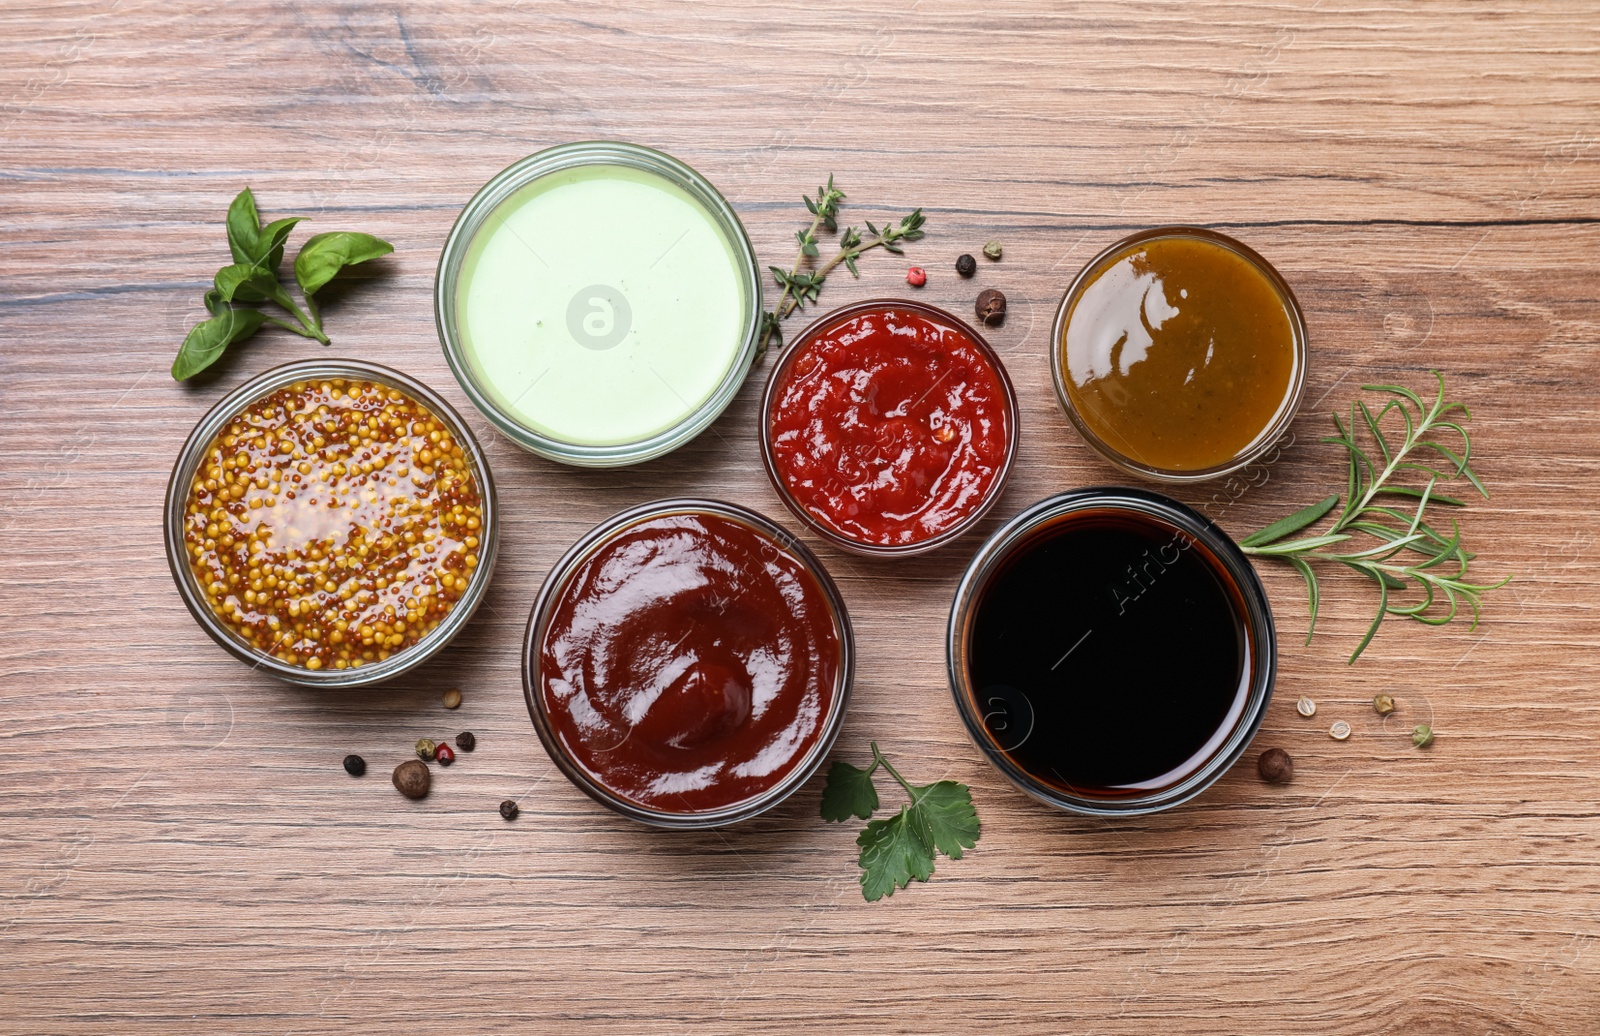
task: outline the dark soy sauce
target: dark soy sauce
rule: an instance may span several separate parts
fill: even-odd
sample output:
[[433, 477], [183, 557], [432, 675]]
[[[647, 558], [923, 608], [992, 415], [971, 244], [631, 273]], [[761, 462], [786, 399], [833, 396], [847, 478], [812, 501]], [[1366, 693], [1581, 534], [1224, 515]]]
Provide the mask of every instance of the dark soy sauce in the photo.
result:
[[1159, 518], [1121, 510], [1072, 511], [1042, 527], [1015, 549], [978, 595], [969, 644], [969, 683], [994, 746], [1035, 779], [1073, 794], [1108, 797], [1139, 794], [1172, 786], [1199, 769], [1217, 751], [1244, 711], [1251, 676], [1243, 597], [1224, 568], [1204, 544]]

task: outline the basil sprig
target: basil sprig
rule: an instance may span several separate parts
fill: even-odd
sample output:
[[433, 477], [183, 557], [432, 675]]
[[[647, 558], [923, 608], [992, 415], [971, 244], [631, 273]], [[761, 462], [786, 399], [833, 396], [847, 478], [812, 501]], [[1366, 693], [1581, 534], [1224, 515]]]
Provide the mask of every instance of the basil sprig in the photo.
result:
[[[313, 296], [345, 268], [391, 253], [392, 245], [371, 235], [351, 232], [333, 232], [314, 235], [303, 244], [292, 265], [306, 304], [302, 309], [279, 279], [289, 233], [303, 218], [291, 216], [262, 225], [252, 192], [247, 187], [230, 204], [225, 223], [233, 263], [218, 270], [204, 300], [210, 316], [190, 329], [174, 361], [171, 372], [174, 379], [183, 381], [212, 365], [230, 345], [249, 337], [269, 323], [325, 344], [329, 343]], [[272, 316], [256, 307], [271, 301], [294, 317], [294, 323]]]

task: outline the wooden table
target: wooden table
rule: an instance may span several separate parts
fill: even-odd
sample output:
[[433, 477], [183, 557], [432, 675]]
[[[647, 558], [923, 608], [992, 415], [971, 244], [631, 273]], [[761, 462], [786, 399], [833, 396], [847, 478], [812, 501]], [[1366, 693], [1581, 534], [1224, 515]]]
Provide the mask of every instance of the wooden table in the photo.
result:
[[[14, 2], [0, 10], [0, 559], [4, 721], [0, 728], [0, 1030], [19, 1033], [452, 1032], [1363, 1033], [1592, 1033], [1600, 1001], [1600, 708], [1595, 697], [1600, 243], [1600, 5], [1589, 3], [1218, 3], [606, 4]], [[675, 493], [723, 496], [791, 522], [766, 482], [754, 441], [755, 378], [709, 434], [667, 459], [610, 473], [560, 468], [495, 439], [448, 375], [433, 329], [431, 287], [440, 245], [464, 200], [502, 165], [548, 145], [584, 137], [630, 139], [676, 153], [715, 181], [738, 209], [765, 264], [791, 261], [801, 194], [835, 173], [852, 222], [925, 207], [930, 235], [908, 256], [932, 271], [921, 298], [965, 312], [980, 285], [1006, 290], [1012, 315], [994, 335], [1022, 397], [1024, 442], [1014, 479], [980, 534], [1049, 492], [1119, 478], [1071, 432], [1048, 382], [1047, 329], [1064, 284], [1096, 250], [1134, 229], [1178, 220], [1220, 228], [1264, 252], [1299, 292], [1314, 340], [1308, 400], [1270, 482], [1234, 500], [1213, 486], [1178, 492], [1238, 536], [1325, 493], [1342, 478], [1341, 451], [1315, 442], [1364, 381], [1427, 385], [1433, 367], [1474, 410], [1478, 467], [1494, 494], [1464, 516], [1483, 576], [1515, 575], [1476, 629], [1387, 626], [1358, 665], [1344, 664], [1375, 602], [1357, 578], [1331, 580], [1316, 641], [1304, 647], [1305, 594], [1292, 570], [1260, 566], [1277, 609], [1285, 666], [1258, 742], [1295, 755], [1294, 783], [1266, 786], [1246, 762], [1185, 808], [1118, 824], [1049, 812], [1006, 785], [965, 736], [946, 690], [941, 636], [954, 584], [979, 535], [922, 560], [872, 564], [813, 543], [840, 582], [859, 632], [861, 668], [839, 754], [859, 762], [875, 737], [918, 778], [969, 782], [984, 823], [979, 848], [890, 900], [868, 906], [857, 892], [852, 828], [818, 820], [819, 780], [763, 819], [713, 834], [665, 834], [605, 813], [561, 778], [533, 736], [520, 692], [519, 647], [528, 608], [553, 559], [585, 529], [621, 507]], [[329, 354], [396, 364], [456, 401], [488, 443], [508, 521], [489, 604], [448, 651], [415, 675], [378, 690], [317, 694], [253, 674], [206, 640], [178, 600], [162, 553], [160, 505], [170, 463], [195, 420], [228, 389], [277, 362]], [[166, 374], [213, 269], [228, 261], [220, 216], [247, 183], [267, 213], [380, 234], [397, 248], [327, 307], [333, 347], [265, 332], [192, 385]], [[386, 775], [417, 737], [473, 729], [480, 742], [419, 805], [396, 796]], [[824, 306], [902, 290], [905, 261], [872, 254], [859, 281], [830, 280]], [[975, 284], [955, 279], [951, 261], [997, 236], [1006, 252]], [[339, 769], [347, 751], [374, 763], [362, 782]], [[1401, 702], [1386, 722], [1368, 704], [1382, 690]], [[1438, 730], [1430, 751], [1409, 744], [1418, 721]], [[450, 685], [467, 696], [456, 714], [438, 704]], [[523, 804], [515, 824], [495, 813], [506, 796]], [[1325, 734], [1335, 718], [1355, 727], [1343, 744]]]

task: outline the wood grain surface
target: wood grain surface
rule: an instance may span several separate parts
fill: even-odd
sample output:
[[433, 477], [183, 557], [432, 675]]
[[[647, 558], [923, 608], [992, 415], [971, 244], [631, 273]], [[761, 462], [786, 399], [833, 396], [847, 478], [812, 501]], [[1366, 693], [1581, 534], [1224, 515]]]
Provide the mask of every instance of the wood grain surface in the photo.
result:
[[[1600, 1027], [1600, 726], [1595, 499], [1600, 487], [1600, 5], [1569, 0], [839, 4], [268, 2], [5, 2], [0, 16], [0, 1031], [22, 1033], [328, 1032], [791, 1033], [1593, 1033]], [[518, 652], [527, 611], [550, 564], [583, 530], [623, 506], [683, 492], [732, 499], [794, 524], [765, 482], [755, 438], [756, 377], [708, 434], [669, 458], [618, 472], [565, 469], [496, 439], [450, 377], [435, 336], [430, 292], [440, 246], [463, 202], [497, 169], [538, 148], [585, 137], [630, 139], [678, 154], [720, 186], [742, 216], [764, 264], [789, 262], [803, 193], [834, 172], [854, 221], [926, 207], [929, 234], [907, 257], [932, 271], [922, 298], [965, 313], [980, 286], [1002, 287], [1013, 307], [997, 343], [1022, 398], [1022, 455], [1002, 503], [976, 534], [929, 558], [873, 564], [810, 541], [839, 581], [860, 635], [859, 683], [839, 752], [859, 762], [875, 737], [918, 778], [968, 781], [984, 823], [979, 848], [888, 901], [861, 902], [851, 829], [818, 820], [819, 780], [761, 820], [711, 834], [660, 833], [603, 812], [562, 778], [537, 744], [522, 701]], [[1177, 220], [1220, 228], [1265, 253], [1299, 292], [1312, 334], [1310, 389], [1290, 450], [1265, 484], [1236, 499], [1214, 486], [1178, 492], [1238, 536], [1327, 492], [1342, 476], [1340, 451], [1314, 442], [1363, 381], [1425, 385], [1433, 367], [1474, 410], [1479, 469], [1494, 494], [1465, 517], [1484, 576], [1514, 575], [1477, 628], [1387, 627], [1357, 666], [1345, 665], [1373, 601], [1357, 580], [1331, 579], [1316, 641], [1304, 647], [1304, 591], [1292, 571], [1264, 565], [1286, 662], [1257, 747], [1284, 746], [1297, 760], [1293, 784], [1266, 786], [1243, 764], [1189, 806], [1116, 824], [1049, 812], [1006, 785], [965, 736], [944, 683], [942, 633], [956, 578], [982, 536], [1029, 503], [1068, 487], [1119, 480], [1071, 431], [1048, 382], [1047, 329], [1064, 285], [1092, 253], [1131, 230]], [[370, 358], [419, 376], [464, 409], [488, 444], [507, 521], [489, 604], [445, 654], [409, 678], [361, 692], [307, 692], [247, 671], [202, 635], [173, 591], [161, 544], [161, 499], [170, 465], [195, 420], [228, 389], [277, 362], [329, 354]], [[397, 246], [326, 307], [333, 347], [264, 332], [192, 385], [166, 374], [213, 270], [227, 261], [221, 214], [247, 183], [266, 213], [381, 234]], [[480, 740], [420, 804], [396, 796], [386, 776], [416, 738], [461, 729]], [[825, 307], [903, 289], [904, 261], [876, 254], [823, 290]], [[997, 236], [1006, 258], [962, 283], [951, 261]], [[365, 754], [374, 771], [358, 782], [339, 769], [345, 752]], [[1407, 734], [1421, 720], [1439, 734], [1430, 751], [1413, 751]], [[1379, 690], [1401, 701], [1385, 721], [1368, 704]], [[450, 685], [467, 696], [456, 714], [438, 705]], [[1302, 693], [1322, 705], [1313, 721], [1294, 713]], [[495, 813], [506, 796], [523, 804], [511, 825]], [[1335, 718], [1355, 727], [1343, 744], [1325, 735]]]

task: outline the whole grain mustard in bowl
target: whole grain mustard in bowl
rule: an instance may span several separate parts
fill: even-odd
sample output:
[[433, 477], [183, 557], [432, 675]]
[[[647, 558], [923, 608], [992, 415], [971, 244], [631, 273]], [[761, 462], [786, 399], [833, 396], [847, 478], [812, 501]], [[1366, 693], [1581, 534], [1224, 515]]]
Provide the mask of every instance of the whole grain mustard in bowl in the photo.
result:
[[328, 687], [375, 684], [413, 668], [443, 648], [471, 617], [490, 581], [497, 545], [495, 491], [486, 458], [467, 426], [447, 403], [420, 383], [390, 368], [349, 360], [295, 362], [266, 372], [223, 399], [196, 425], [176, 462], [167, 492], [165, 536], [169, 565], [186, 606], [209, 635], [238, 659], [290, 682]]

